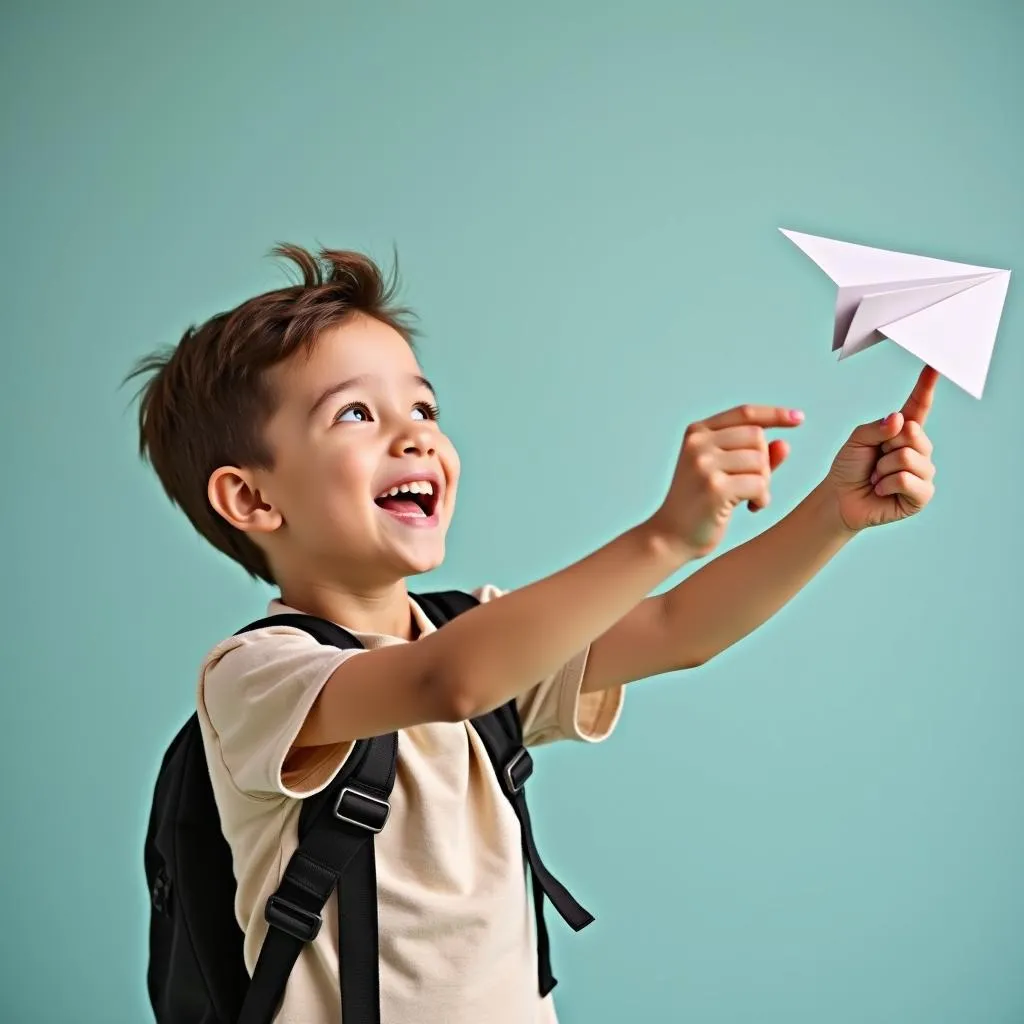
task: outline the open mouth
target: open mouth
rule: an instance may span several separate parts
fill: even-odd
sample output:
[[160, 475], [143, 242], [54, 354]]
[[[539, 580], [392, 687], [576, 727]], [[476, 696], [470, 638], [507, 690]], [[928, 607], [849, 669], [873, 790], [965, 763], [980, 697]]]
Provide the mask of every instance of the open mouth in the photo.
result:
[[429, 519], [436, 513], [438, 502], [438, 488], [430, 481], [412, 481], [391, 488], [374, 498], [375, 505], [395, 516], [404, 519]]

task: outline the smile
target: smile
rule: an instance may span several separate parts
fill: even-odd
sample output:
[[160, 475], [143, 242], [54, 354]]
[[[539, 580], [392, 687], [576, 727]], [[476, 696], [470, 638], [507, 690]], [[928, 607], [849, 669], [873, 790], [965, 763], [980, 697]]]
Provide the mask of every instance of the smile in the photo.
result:
[[396, 484], [381, 492], [374, 500], [377, 506], [392, 517], [406, 525], [420, 527], [435, 526], [438, 522], [439, 488], [432, 480], [421, 479], [404, 481]]

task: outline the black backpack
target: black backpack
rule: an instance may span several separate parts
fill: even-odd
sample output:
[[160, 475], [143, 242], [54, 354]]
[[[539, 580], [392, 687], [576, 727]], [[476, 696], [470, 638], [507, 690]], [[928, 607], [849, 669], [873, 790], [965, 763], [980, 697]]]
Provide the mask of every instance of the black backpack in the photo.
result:
[[[291, 970], [305, 944], [315, 939], [322, 922], [321, 911], [333, 891], [338, 891], [341, 998], [344, 1024], [380, 1023], [377, 910], [374, 838], [386, 825], [395, 772], [398, 735], [394, 733], [358, 741], [341, 772], [324, 791], [304, 801], [299, 821], [299, 844], [264, 912], [269, 928], [250, 981], [243, 959], [243, 935], [234, 913], [235, 882], [230, 849], [221, 831], [197, 717], [192, 715], [167, 749], [158, 776], [145, 846], [145, 871], [152, 903], [147, 987], [157, 1024], [270, 1024], [277, 1011]], [[472, 720], [504, 791], [520, 821], [524, 862], [530, 868], [536, 919], [539, 993], [544, 996], [555, 986], [543, 909], [545, 896], [576, 932], [594, 919], [544, 867], [534, 842], [524, 787], [533, 770], [532, 758], [522, 743], [522, 728], [514, 700], [499, 709]], [[304, 615], [284, 614], [255, 621], [240, 633], [277, 623], [301, 628], [323, 644], [346, 648], [362, 646], [352, 635], [329, 621]], [[477, 603], [475, 599], [458, 591], [413, 596], [437, 628]]]

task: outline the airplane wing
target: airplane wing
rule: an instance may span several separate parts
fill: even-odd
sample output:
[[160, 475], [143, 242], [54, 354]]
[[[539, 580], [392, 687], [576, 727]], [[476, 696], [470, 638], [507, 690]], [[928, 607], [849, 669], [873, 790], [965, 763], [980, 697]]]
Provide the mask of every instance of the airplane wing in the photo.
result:
[[1009, 283], [1010, 271], [896, 252], [780, 229], [838, 285], [832, 348], [843, 360], [889, 337], [978, 399], [982, 395]]

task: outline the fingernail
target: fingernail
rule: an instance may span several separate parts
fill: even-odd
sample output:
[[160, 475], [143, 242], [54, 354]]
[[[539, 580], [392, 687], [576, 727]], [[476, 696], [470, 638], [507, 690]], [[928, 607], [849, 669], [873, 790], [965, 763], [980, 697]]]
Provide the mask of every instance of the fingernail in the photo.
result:
[[885, 424], [888, 420], [892, 414], [887, 414], [880, 419], [879, 423], [881, 424]]
[[801, 410], [795, 409], [789, 409], [789, 416], [792, 421], [797, 423], [802, 422], [804, 418], [804, 414]]
[[870, 478], [870, 482], [873, 486], [878, 482], [878, 475], [877, 471], [872, 473]]

